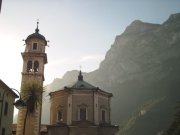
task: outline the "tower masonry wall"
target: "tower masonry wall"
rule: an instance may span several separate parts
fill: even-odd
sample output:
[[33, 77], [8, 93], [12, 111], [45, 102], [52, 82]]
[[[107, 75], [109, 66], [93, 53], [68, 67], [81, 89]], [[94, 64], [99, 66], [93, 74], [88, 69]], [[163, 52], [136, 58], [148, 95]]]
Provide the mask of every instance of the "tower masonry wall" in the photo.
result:
[[[44, 63], [45, 65], [44, 61], [44, 57], [42, 56], [34, 55], [33, 53], [33, 55], [29, 57], [28, 55], [32, 55], [30, 54], [26, 54], [26, 56], [22, 59], [24, 60], [23, 67], [23, 73], [34, 73], [34, 64], [36, 60], [37, 62], [38, 60], [39, 66], [38, 67], [38, 71], [36, 72], [35, 73], [38, 73], [43, 75], [44, 71]], [[27, 69], [28, 61], [32, 61], [32, 71], [27, 71]]]
[[[17, 135], [39, 135], [40, 131], [41, 114], [42, 106], [42, 92], [35, 93], [36, 97], [35, 99], [38, 99], [38, 101], [36, 100], [37, 104], [37, 105], [32, 104], [32, 98], [30, 98], [30, 94], [34, 93], [30, 89], [28, 92], [22, 91], [22, 88], [27, 84], [37, 83], [40, 87], [43, 87], [44, 75], [44, 66], [47, 62], [47, 56], [45, 52], [45, 47], [47, 42], [44, 36], [40, 34], [39, 33], [38, 24], [35, 33], [34, 33], [28, 36], [26, 40], [25, 41], [25, 46], [26, 44], [25, 50], [22, 54], [23, 62], [22, 78], [21, 85], [21, 92], [22, 98], [25, 102], [29, 101], [26, 108], [20, 110], [18, 114], [17, 129]], [[28, 111], [30, 110], [30, 106], [32, 109], [32, 105], [34, 105], [35, 110], [32, 112]]]
[[[41, 39], [35, 38], [31, 39], [29, 39], [26, 43], [25, 53], [26, 52], [38, 52], [45, 53], [45, 41]], [[33, 43], [37, 43], [37, 50], [33, 50]]]

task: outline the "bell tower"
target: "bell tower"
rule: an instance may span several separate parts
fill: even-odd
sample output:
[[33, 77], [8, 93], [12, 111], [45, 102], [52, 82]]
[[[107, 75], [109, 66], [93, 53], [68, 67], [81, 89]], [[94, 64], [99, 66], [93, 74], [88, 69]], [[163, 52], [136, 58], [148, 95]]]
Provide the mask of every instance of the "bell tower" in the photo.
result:
[[[42, 95], [43, 89], [40, 89], [40, 93], [34, 86], [33, 88], [33, 83], [34, 83], [39, 86], [37, 87], [39, 88], [43, 88], [44, 74], [44, 66], [47, 62], [47, 54], [45, 53], [45, 49], [47, 45], [47, 41], [45, 37], [39, 33], [39, 29], [38, 26], [39, 22], [37, 22], [37, 28], [35, 29], [35, 33], [32, 34], [27, 37], [25, 41], [25, 51], [20, 54], [22, 54], [23, 62], [22, 76], [21, 87], [21, 93], [23, 100], [27, 103], [27, 107], [23, 108], [24, 109], [19, 110], [18, 116], [17, 127], [17, 135], [39, 135], [41, 120], [41, 116], [42, 104], [41, 106], [42, 100]], [[29, 102], [30, 100], [35, 101], [31, 99], [35, 99], [38, 98], [39, 102], [40, 103], [31, 104], [34, 102]], [[24, 86], [29, 87], [33, 91], [24, 90]], [[31, 109], [31, 113], [29, 113], [29, 105], [31, 108], [35, 108], [33, 112]]]

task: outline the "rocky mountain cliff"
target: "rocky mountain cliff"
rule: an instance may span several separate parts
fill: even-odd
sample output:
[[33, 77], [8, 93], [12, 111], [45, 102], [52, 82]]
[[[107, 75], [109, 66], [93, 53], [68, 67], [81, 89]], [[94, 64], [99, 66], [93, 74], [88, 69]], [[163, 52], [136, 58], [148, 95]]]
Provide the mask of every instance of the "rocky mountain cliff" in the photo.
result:
[[[162, 24], [155, 24], [145, 23], [139, 20], [132, 22], [123, 33], [115, 38], [115, 41], [107, 53], [105, 59], [100, 64], [100, 68], [90, 73], [83, 73], [85, 80], [92, 84], [112, 93], [113, 93], [114, 97], [112, 101], [112, 119], [113, 123], [120, 125], [120, 130], [119, 134], [128, 135], [154, 135], [162, 133], [163, 131], [167, 129], [173, 119], [173, 115], [175, 111], [176, 102], [180, 99], [180, 57], [180, 13], [171, 15], [167, 21]], [[45, 95], [51, 91], [57, 90], [73, 82], [77, 79], [78, 71], [70, 71], [65, 74], [62, 79], [56, 79], [48, 86]], [[46, 112], [46, 119], [48, 114], [46, 109], [48, 104], [46, 99], [43, 106], [45, 106], [43, 112]]]

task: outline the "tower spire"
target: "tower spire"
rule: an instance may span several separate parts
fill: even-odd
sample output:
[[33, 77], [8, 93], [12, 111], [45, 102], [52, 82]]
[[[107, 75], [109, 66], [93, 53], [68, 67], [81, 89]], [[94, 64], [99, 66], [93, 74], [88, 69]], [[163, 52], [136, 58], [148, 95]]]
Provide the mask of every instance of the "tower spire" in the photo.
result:
[[78, 78], [79, 81], [83, 81], [83, 78], [81, 70], [80, 70]]
[[39, 33], [39, 28], [38, 27], [39, 23], [39, 19], [37, 19], [37, 28], [35, 30], [36, 33]]

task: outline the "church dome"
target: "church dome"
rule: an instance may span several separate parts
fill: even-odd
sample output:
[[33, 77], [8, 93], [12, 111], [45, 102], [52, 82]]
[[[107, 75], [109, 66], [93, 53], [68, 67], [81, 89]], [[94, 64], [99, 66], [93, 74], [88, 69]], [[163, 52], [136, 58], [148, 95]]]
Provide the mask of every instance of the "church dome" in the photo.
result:
[[70, 89], [83, 90], [81, 89], [85, 90], [83, 89], [90, 90], [95, 90], [100, 88], [94, 86], [83, 80], [83, 76], [81, 70], [80, 71], [78, 76], [78, 80], [73, 84], [68, 87], [66, 86], [63, 88], [68, 89], [66, 88]]
[[35, 33], [32, 34], [27, 37], [25, 41], [28, 42], [26, 41], [32, 38], [36, 38], [44, 40], [46, 45], [47, 45], [47, 41], [45, 37], [39, 33], [38, 24], [37, 22], [37, 28], [35, 29]]

